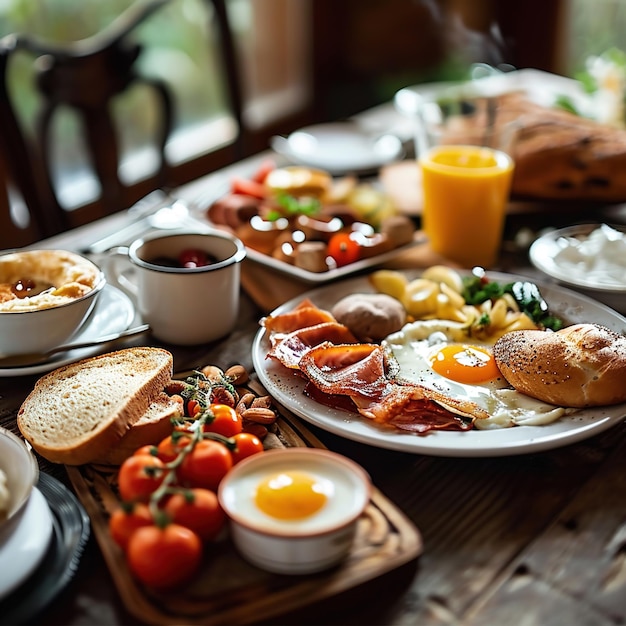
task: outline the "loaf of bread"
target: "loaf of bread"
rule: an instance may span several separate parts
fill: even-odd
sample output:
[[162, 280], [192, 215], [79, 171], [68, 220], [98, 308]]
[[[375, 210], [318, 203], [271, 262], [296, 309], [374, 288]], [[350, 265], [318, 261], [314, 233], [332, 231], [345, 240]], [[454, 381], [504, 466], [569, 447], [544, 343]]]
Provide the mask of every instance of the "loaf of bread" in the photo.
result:
[[512, 193], [518, 196], [562, 200], [566, 199], [606, 202], [620, 202], [626, 200], [626, 180], [623, 174], [626, 163], [626, 130], [617, 129], [557, 108], [547, 108], [532, 102], [519, 95], [511, 94], [500, 98], [496, 111], [498, 125], [510, 124], [512, 142], [510, 152], [516, 164], [512, 184]]
[[502, 336], [493, 346], [493, 355], [502, 375], [518, 391], [545, 402], [564, 407], [585, 407], [618, 404], [626, 401], [626, 337], [600, 325], [583, 323], [566, 327], [556, 332], [533, 330], [513, 331]]
[[[626, 202], [626, 178], [622, 174], [626, 165], [626, 130], [615, 128], [555, 107], [547, 107], [531, 101], [521, 93], [509, 93], [496, 98], [494, 107], [490, 107], [498, 134], [497, 147], [505, 149], [516, 161], [510, 194], [515, 198], [603, 202]], [[476, 135], [476, 128], [485, 127], [488, 116], [480, 110], [476, 115], [458, 118], [453, 125], [455, 141], [462, 141], [464, 131]]]
[[20, 408], [17, 418], [18, 427], [24, 437], [41, 456], [55, 463], [78, 465], [91, 462], [107, 454], [122, 440], [133, 424], [139, 421], [173, 377], [173, 358], [170, 352], [160, 348], [134, 347], [89, 358], [57, 369], [41, 377]]

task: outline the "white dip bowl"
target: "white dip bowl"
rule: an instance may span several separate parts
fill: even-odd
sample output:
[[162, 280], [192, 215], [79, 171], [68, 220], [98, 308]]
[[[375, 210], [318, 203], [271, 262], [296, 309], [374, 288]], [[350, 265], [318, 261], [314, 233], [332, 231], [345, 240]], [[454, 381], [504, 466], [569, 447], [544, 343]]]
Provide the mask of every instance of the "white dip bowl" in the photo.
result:
[[537, 239], [530, 247], [529, 256], [532, 264], [546, 275], [564, 285], [607, 305], [622, 314], [626, 314], [626, 233], [623, 227], [616, 227], [605, 224], [582, 224], [548, 232]]
[[0, 356], [45, 352], [68, 341], [80, 328], [87, 318], [106, 282], [103, 272], [87, 258], [72, 252], [61, 250], [31, 250], [27, 251], [8, 251], [0, 254]]
[[[235, 466], [221, 482], [218, 494], [221, 506], [230, 518], [231, 535], [237, 549], [246, 560], [266, 571], [283, 574], [308, 574], [324, 570], [337, 564], [349, 554], [356, 533], [358, 520], [369, 503], [371, 492], [371, 482], [366, 472], [350, 459], [324, 449], [300, 448], [289, 448], [269, 451], [245, 459]], [[302, 513], [317, 497], [320, 508], [307, 514]], [[283, 485], [272, 490], [269, 486]], [[268, 514], [268, 505], [274, 513]]]

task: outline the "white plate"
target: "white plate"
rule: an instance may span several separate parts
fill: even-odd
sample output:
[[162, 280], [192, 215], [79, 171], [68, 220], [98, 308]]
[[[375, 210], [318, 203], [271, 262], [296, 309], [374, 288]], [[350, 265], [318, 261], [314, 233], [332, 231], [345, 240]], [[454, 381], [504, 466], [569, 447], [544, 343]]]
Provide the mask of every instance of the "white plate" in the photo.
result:
[[[70, 340], [77, 343], [95, 340], [106, 335], [127, 329], [133, 321], [136, 315], [134, 304], [127, 295], [112, 285], [106, 285], [100, 295], [90, 315], [79, 332]], [[38, 374], [44, 373], [95, 354], [102, 350], [102, 346], [91, 347], [73, 350], [53, 356], [46, 362], [30, 366], [7, 368], [0, 368], [0, 377]]]
[[[626, 404], [582, 410], [549, 425], [536, 427], [520, 426], [500, 430], [456, 432], [446, 431], [433, 432], [423, 436], [385, 429], [358, 415], [324, 406], [304, 395], [305, 381], [295, 372], [290, 372], [275, 360], [266, 358], [269, 346], [265, 330], [261, 328], [254, 339], [252, 354], [255, 371], [269, 394], [299, 417], [325, 430], [348, 439], [386, 449], [437, 456], [468, 457], [504, 456], [530, 453], [559, 447], [583, 440], [597, 434], [622, 421], [626, 415]], [[591, 299], [564, 288], [537, 283], [551, 310], [569, 322], [595, 322], [622, 333], [626, 327], [626, 318], [609, 308]], [[358, 277], [313, 290], [284, 304], [272, 313], [277, 314], [290, 310], [306, 296], [319, 306], [328, 309], [346, 294], [371, 292], [367, 277]], [[521, 278], [489, 271], [488, 277], [504, 284]], [[415, 271], [410, 277], [419, 275]]]
[[273, 137], [270, 143], [273, 149], [294, 163], [325, 170], [334, 175], [353, 174], [373, 171], [403, 156], [402, 142], [397, 136], [389, 134], [372, 134], [352, 122], [322, 124], [306, 127], [294, 132], [287, 137]]
[[52, 517], [47, 501], [39, 489], [34, 488], [24, 510], [22, 518], [15, 529], [0, 546], [0, 599], [4, 598], [20, 585], [37, 567], [45, 555], [53, 530]]

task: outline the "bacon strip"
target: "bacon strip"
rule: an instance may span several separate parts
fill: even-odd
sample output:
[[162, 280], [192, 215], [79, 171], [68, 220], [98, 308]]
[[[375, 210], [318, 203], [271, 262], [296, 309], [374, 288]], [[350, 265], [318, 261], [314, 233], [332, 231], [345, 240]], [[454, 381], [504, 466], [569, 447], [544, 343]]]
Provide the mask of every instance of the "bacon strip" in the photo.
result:
[[290, 333], [296, 330], [326, 322], [336, 322], [336, 320], [330, 312], [320, 308], [309, 299], [305, 299], [292, 310], [275, 316], [267, 316], [261, 320], [261, 324], [270, 333], [276, 333], [285, 334]]
[[344, 344], [336, 345], [327, 341], [309, 350], [300, 360], [299, 368], [304, 375], [321, 391], [328, 394], [348, 395], [354, 398], [362, 397], [367, 400], [380, 397], [390, 383], [383, 375], [384, 367], [384, 355], [382, 349], [377, 344]]
[[298, 369], [301, 358], [307, 351], [323, 342], [328, 342], [340, 344], [345, 343], [357, 343], [357, 339], [346, 326], [337, 322], [326, 322], [296, 330], [284, 336], [271, 338], [272, 345], [267, 357], [276, 359], [288, 368]]
[[350, 396], [360, 414], [379, 423], [388, 423], [403, 429], [424, 432], [433, 429], [467, 430], [472, 428], [475, 419], [488, 417], [487, 413], [473, 402], [450, 398], [430, 388], [401, 382], [388, 377], [385, 370], [385, 355], [383, 349], [375, 344], [364, 344], [336, 346], [323, 344], [309, 350], [300, 358], [299, 368], [312, 384], [325, 393]]

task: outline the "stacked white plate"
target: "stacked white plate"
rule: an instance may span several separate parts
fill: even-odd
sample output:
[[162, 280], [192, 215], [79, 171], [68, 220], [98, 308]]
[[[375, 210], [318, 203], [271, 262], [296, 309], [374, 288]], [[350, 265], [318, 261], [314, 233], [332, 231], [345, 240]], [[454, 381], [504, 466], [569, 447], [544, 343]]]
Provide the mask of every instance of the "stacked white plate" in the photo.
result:
[[31, 575], [43, 559], [49, 545], [53, 529], [52, 515], [46, 499], [36, 486], [39, 476], [38, 464], [28, 445], [13, 433], [5, 429], [0, 429], [0, 468], [5, 476], [9, 495], [8, 517], [0, 524], [0, 600], [6, 597]]

